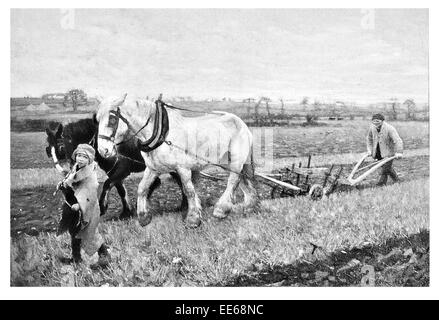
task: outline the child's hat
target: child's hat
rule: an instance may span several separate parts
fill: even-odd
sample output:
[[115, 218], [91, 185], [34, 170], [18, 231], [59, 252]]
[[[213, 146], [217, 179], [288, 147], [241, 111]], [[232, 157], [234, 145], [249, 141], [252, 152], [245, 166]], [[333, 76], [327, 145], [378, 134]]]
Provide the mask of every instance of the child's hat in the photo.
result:
[[94, 161], [95, 155], [95, 151], [93, 147], [87, 144], [79, 144], [77, 148], [75, 150], [72, 155], [72, 159], [75, 160], [76, 160], [76, 155], [79, 154], [83, 154], [87, 156], [90, 160], [90, 162]]

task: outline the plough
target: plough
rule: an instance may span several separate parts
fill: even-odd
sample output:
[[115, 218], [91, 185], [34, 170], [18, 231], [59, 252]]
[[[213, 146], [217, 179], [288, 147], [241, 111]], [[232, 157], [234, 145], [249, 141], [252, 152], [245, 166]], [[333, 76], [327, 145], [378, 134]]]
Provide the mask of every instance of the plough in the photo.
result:
[[[340, 165], [338, 169], [335, 169], [335, 165], [331, 165], [329, 169], [326, 167], [311, 167], [311, 155], [308, 159], [307, 167], [303, 168], [300, 162], [297, 168], [294, 163], [291, 168], [285, 168], [280, 170], [277, 174], [269, 175], [256, 173], [256, 176], [264, 179], [266, 184], [273, 183], [271, 194], [271, 198], [305, 196], [309, 196], [313, 199], [319, 199], [334, 192], [340, 182], [341, 175], [344, 169], [343, 165]], [[390, 161], [396, 159], [395, 156], [386, 158], [372, 162], [362, 166], [369, 155], [364, 155], [358, 162], [348, 176], [343, 182], [350, 186], [354, 187], [364, 180], [373, 173]], [[321, 184], [318, 183], [310, 184], [308, 179], [313, 175], [324, 176]]]
[[[329, 169], [325, 167], [311, 167], [311, 154], [308, 158], [307, 166], [303, 169], [301, 161], [297, 167], [294, 163], [291, 168], [285, 168], [280, 170], [278, 174], [273, 175], [278, 179], [257, 173], [255, 175], [262, 178], [271, 183], [274, 183], [271, 193], [271, 198], [304, 196], [308, 195], [313, 199], [319, 199], [324, 195], [328, 195], [334, 191], [343, 170], [342, 165], [334, 172], [335, 165], [332, 165]], [[322, 184], [310, 184], [310, 176], [318, 174], [320, 177], [323, 173], [324, 178]]]
[[[362, 166], [369, 155], [363, 156], [354, 167], [347, 178], [342, 183], [340, 178], [344, 169], [343, 165], [339, 165], [337, 169], [334, 164], [329, 167], [311, 167], [311, 155], [309, 155], [306, 167], [302, 167], [301, 161], [297, 166], [293, 163], [291, 167], [284, 168], [273, 174], [255, 172], [255, 176], [260, 178], [261, 182], [272, 187], [271, 194], [271, 198], [278, 198], [304, 196], [308, 196], [315, 200], [329, 195], [334, 192], [340, 183], [346, 184], [353, 187], [357, 185], [374, 172], [390, 161], [395, 159], [395, 156], [372, 162]], [[221, 177], [213, 176], [205, 173], [200, 173], [206, 178], [216, 181], [224, 179]], [[310, 184], [310, 178], [318, 176], [323, 182]]]

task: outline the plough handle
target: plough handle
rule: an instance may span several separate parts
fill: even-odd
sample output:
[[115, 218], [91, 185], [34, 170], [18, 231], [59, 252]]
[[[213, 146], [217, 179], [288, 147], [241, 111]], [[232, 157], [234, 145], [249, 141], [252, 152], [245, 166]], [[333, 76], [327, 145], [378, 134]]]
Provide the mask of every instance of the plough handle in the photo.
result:
[[359, 167], [365, 160], [369, 155], [364, 155], [356, 165], [350, 174], [347, 179], [351, 186], [354, 186], [364, 180], [365, 178], [388, 162], [395, 159], [396, 157], [397, 156], [388, 157], [390, 158], [385, 158], [376, 162], [375, 165], [358, 177], [354, 179], [353, 177], [358, 170]]

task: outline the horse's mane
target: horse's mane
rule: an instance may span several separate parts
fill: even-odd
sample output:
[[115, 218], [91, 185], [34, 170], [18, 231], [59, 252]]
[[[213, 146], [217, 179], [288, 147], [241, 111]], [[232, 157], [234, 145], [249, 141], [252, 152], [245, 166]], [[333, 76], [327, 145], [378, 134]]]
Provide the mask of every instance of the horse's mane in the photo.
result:
[[74, 140], [78, 141], [82, 141], [87, 139], [91, 139], [95, 132], [97, 128], [94, 123], [92, 119], [89, 118], [85, 119], [81, 119], [75, 122], [67, 124], [64, 128], [63, 131], [63, 136], [66, 137], [70, 137]]

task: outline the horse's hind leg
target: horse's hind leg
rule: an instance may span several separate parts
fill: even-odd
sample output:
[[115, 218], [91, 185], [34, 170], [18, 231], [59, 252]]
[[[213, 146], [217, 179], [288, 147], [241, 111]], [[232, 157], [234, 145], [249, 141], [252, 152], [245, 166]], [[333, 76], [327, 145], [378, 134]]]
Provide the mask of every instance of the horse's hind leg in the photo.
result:
[[195, 191], [194, 185], [192, 181], [192, 172], [188, 169], [180, 168], [176, 170], [181, 179], [181, 182], [183, 186], [183, 189], [187, 198], [188, 204], [188, 212], [185, 220], [186, 226], [193, 228], [198, 227], [201, 222], [201, 215], [202, 209], [200, 201]]
[[217, 218], [223, 219], [229, 214], [233, 207], [233, 194], [238, 185], [240, 181], [240, 175], [234, 172], [231, 172], [228, 181], [226, 189], [221, 197], [216, 204], [213, 212], [213, 216]]
[[237, 205], [232, 209], [237, 212], [241, 211], [244, 212], [247, 210], [253, 211], [257, 210], [258, 204], [258, 196], [256, 188], [256, 181], [254, 178], [254, 172], [253, 168], [248, 168], [249, 164], [245, 164], [242, 173], [242, 177], [241, 181], [239, 185], [240, 189], [243, 191], [244, 197], [244, 202]]
[[135, 215], [130, 204], [128, 193], [123, 183], [123, 181], [118, 181], [115, 185], [122, 202], [122, 206], [123, 206], [122, 212], [119, 216], [119, 220], [120, 218], [122, 220], [131, 218]]
[[152, 218], [152, 214], [150, 206], [150, 201], [147, 196], [149, 193], [150, 188], [158, 176], [158, 173], [148, 168], [146, 168], [142, 179], [138, 187], [137, 210], [140, 225], [145, 226], [151, 222]]

